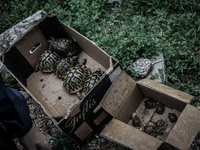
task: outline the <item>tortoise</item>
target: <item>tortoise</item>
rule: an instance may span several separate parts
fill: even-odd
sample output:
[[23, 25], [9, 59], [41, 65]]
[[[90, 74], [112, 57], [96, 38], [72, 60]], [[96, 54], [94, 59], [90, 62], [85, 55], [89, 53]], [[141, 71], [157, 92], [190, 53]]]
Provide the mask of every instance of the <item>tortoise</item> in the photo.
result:
[[133, 65], [134, 69], [137, 74], [138, 78], [143, 78], [147, 76], [152, 69], [153, 65], [152, 67], [152, 63], [150, 59], [145, 58], [141, 58], [137, 60], [133, 63]]
[[79, 98], [82, 99], [90, 90], [91, 89], [99, 82], [101, 77], [104, 73], [100, 68], [99, 69], [89, 75], [86, 79], [84, 83], [83, 90], [81, 92], [77, 93]]
[[165, 106], [161, 103], [159, 103], [159, 105], [157, 107], [155, 112], [162, 115], [163, 114], [165, 110]]
[[149, 124], [144, 127], [144, 132], [150, 135], [155, 136], [155, 132], [154, 134], [155, 131], [154, 130], [156, 126], [156, 123], [151, 121], [152, 122], [147, 123]]
[[82, 90], [84, 85], [84, 82], [86, 79], [91, 73], [90, 69], [85, 66], [87, 60], [85, 58], [82, 63], [74, 66], [75, 67], [72, 67], [68, 70], [64, 76], [63, 81], [64, 79], [63, 86], [69, 94], [73, 94], [77, 93], [76, 94]]
[[69, 38], [61, 38], [55, 39], [52, 37], [50, 38], [52, 39], [47, 41], [51, 44], [49, 44], [49, 49], [55, 52], [61, 56], [64, 57], [70, 57], [76, 55], [81, 52], [81, 49], [79, 45], [73, 40]]
[[168, 125], [167, 120], [165, 120], [161, 119], [157, 121], [156, 124], [154, 131], [155, 131], [157, 137], [157, 135], [162, 135], [164, 131]]
[[39, 70], [43, 72], [49, 72], [47, 73], [53, 72], [56, 66], [58, 61], [60, 60], [60, 56], [54, 52], [53, 52], [49, 50], [45, 50], [41, 55], [36, 65], [35, 70], [35, 71], [39, 71]]
[[132, 119], [132, 125], [135, 127], [140, 127], [141, 126], [141, 122], [138, 116], [136, 115], [134, 115]]
[[200, 133], [199, 131], [196, 137], [195, 137], [193, 141], [188, 150], [199, 150], [200, 148]]
[[156, 108], [158, 103], [156, 100], [152, 99], [147, 99], [149, 100], [144, 101], [145, 105], [145, 108], [148, 109]]
[[172, 121], [172, 123], [177, 121], [178, 117], [177, 118], [176, 114], [172, 113], [168, 113], [168, 117], [170, 121], [171, 123]]
[[199, 131], [196, 137], [196, 143], [199, 144], [200, 147], [200, 133]]
[[146, 133], [155, 137], [159, 136], [157, 135], [162, 135], [164, 131], [168, 125], [167, 121], [162, 119], [161, 119], [156, 122], [149, 122], [149, 124], [144, 127], [144, 132], [146, 132]]
[[72, 56], [74, 57], [67, 57], [60, 60], [57, 65], [55, 69], [54, 74], [57, 75], [58, 78], [63, 79], [63, 78], [65, 74], [69, 69], [69, 68], [74, 66], [78, 64], [78, 58], [80, 57], [76, 56]]

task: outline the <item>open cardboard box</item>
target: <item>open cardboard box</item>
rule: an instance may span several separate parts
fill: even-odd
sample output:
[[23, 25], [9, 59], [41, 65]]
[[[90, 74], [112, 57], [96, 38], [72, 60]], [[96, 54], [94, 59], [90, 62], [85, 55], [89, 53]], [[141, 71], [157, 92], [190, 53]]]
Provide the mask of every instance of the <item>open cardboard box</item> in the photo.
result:
[[[132, 149], [137, 150], [166, 150], [171, 149], [171, 145], [182, 150], [187, 150], [200, 129], [200, 120], [199, 122], [200, 111], [196, 108], [187, 103], [194, 97], [187, 94], [164, 85], [155, 81], [147, 79], [141, 80], [138, 82], [133, 81], [130, 76], [127, 75], [125, 71], [123, 71], [114, 82], [111, 86], [101, 102], [101, 106], [110, 114], [114, 117], [103, 130], [101, 133], [101, 135], [111, 140], [121, 144]], [[179, 116], [177, 121], [168, 125], [169, 126], [163, 134], [163, 136], [156, 137], [156, 138], [143, 132], [129, 124], [130, 123], [130, 119], [133, 113], [137, 113], [141, 111], [141, 105], [144, 105], [142, 101], [146, 98], [150, 98], [154, 99], [168, 107], [165, 111], [167, 113], [171, 111], [176, 113]], [[167, 120], [166, 114], [160, 115], [160, 116], [150, 111], [147, 116], [145, 116], [142, 122], [147, 124], [150, 120], [154, 120], [162, 118]]]
[[[113, 58], [106, 53], [93, 42], [70, 27], [58, 20], [55, 14], [48, 13], [43, 19], [35, 24], [26, 34], [10, 47], [9, 51], [5, 54], [4, 61], [5, 66], [24, 88], [36, 101], [40, 103], [42, 107], [45, 111], [62, 130], [75, 141], [81, 144], [105, 122], [110, 119], [110, 115], [102, 109], [97, 107], [110, 86], [115, 79], [121, 72], [121, 68], [117, 60]], [[48, 43], [47, 41], [51, 36], [55, 38], [63, 38], [68, 37], [75, 40], [82, 50], [79, 56], [80, 61], [85, 57], [87, 60], [86, 66], [90, 68], [92, 72], [99, 68], [105, 72], [98, 84], [80, 101], [76, 95], [69, 95], [62, 86], [63, 81], [59, 79], [52, 73], [35, 72], [34, 69], [40, 56], [44, 50], [48, 49]]]

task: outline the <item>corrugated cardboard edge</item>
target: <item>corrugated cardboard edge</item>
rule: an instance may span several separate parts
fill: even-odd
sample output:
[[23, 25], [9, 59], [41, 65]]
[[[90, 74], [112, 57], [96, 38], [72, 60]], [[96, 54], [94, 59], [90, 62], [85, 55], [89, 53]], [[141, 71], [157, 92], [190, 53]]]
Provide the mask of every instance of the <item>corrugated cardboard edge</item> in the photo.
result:
[[[60, 21], [61, 25], [63, 25], [64, 28], [70, 37], [80, 45], [82, 49], [84, 49], [86, 54], [88, 53], [87, 50], [88, 49], [93, 49], [94, 53], [90, 53], [90, 57], [91, 57], [98, 62], [101, 62], [101, 64], [105, 64], [104, 66], [105, 68], [109, 68], [106, 72], [110, 70], [112, 71], [113, 69], [113, 65], [111, 60], [114, 59], [104, 51], [95, 43], [77, 31], [69, 26]], [[93, 43], [90, 45], [86, 44], [89, 42]], [[95, 52], [96, 49], [100, 50], [97, 52]], [[107, 56], [105, 57], [98, 57], [100, 56]], [[108, 56], [111, 59], [107, 59]], [[116, 59], [115, 60], [116, 62]], [[118, 60], [117, 61], [118, 63]]]
[[[172, 136], [167, 138], [167, 142], [173, 146], [175, 142], [175, 146], [183, 150], [189, 147], [189, 146], [197, 133], [195, 129], [199, 130], [200, 126], [192, 125], [192, 121], [198, 122], [198, 118], [199, 114], [194, 118], [191, 116], [194, 112], [195, 107], [191, 106], [187, 106], [190, 104], [186, 104], [193, 98], [193, 96], [185, 93], [152, 80], [146, 79], [140, 81], [136, 83], [132, 79], [132, 78], [127, 75], [124, 70], [115, 81], [107, 93], [104, 97], [103, 101], [101, 102], [101, 106], [110, 114], [115, 117], [115, 116], [124, 103], [124, 101], [131, 96], [131, 92], [133, 92], [137, 85], [142, 87], [146, 87], [153, 90], [168, 96], [176, 100], [182, 101], [185, 105], [183, 109], [183, 113], [180, 118], [177, 122], [177, 125], [172, 129], [172, 133], [169, 134]], [[139, 139], [131, 137], [133, 133], [136, 137], [140, 134], [148, 137], [149, 135], [146, 134], [121, 121], [117, 119], [112, 120], [104, 129], [101, 134], [103, 136], [109, 139], [133, 149], [148, 149], [148, 148], [152, 150], [157, 149], [162, 142], [158, 139], [151, 137], [154, 140], [158, 140], [159, 144], [155, 147], [146, 146], [149, 141], [146, 139], [147, 141], [138, 145], [136, 144], [132, 144], [140, 139], [144, 140], [145, 137], [138, 137]], [[188, 133], [182, 133], [180, 129], [184, 129], [182, 125], [180, 125], [185, 123], [190, 124], [194, 129], [194, 133], [188, 134], [186, 139], [178, 140], [181, 138], [178, 136], [183, 136]], [[184, 141], [188, 141], [184, 144], [180, 144]], [[186, 122], [190, 118], [191, 121]], [[139, 147], [139, 145], [143, 146], [145, 147]], [[186, 140], [188, 137], [189, 141]], [[190, 109], [187, 107], [192, 107]], [[188, 113], [190, 114], [188, 117]], [[187, 132], [189, 132], [188, 128]], [[189, 128], [189, 124], [188, 127]]]
[[100, 104], [107, 112], [113, 116], [114, 116], [121, 105], [128, 95], [132, 92], [131, 88], [133, 88], [135, 84], [137, 83], [133, 81], [130, 76], [129, 77], [125, 71], [122, 71], [115, 81], [113, 83], [103, 98], [103, 99]]
[[[66, 25], [60, 21], [60, 23], [64, 26], [66, 26], [69, 31], [70, 29], [70, 34], [74, 35], [73, 36], [72, 38], [82, 38], [86, 41], [91, 42], [92, 45], [94, 49], [98, 49], [98, 51], [101, 55], [102, 54], [106, 56], [104, 59], [107, 59], [108, 56], [109, 60], [108, 58], [107, 63], [109, 67], [106, 71], [106, 74], [110, 74], [114, 69], [114, 67], [118, 64], [118, 60], [117, 60], [110, 56], [104, 51], [99, 47], [92, 41], [75, 30], [67, 25]], [[29, 34], [31, 34], [32, 33], [34, 29], [38, 29], [37, 26], [40, 22], [41, 22], [47, 17], [52, 17], [56, 16], [56, 15], [50, 12], [47, 14], [46, 14], [43, 18], [28, 29], [23, 35], [23, 36], [18, 39], [14, 44], [9, 47], [11, 47], [16, 44], [16, 45], [20, 45], [20, 44], [24, 45], [25, 44], [21, 42], [24, 42], [23, 38], [27, 39], [26, 38], [26, 35], [28, 38]], [[71, 112], [66, 112], [66, 116], [69, 116], [69, 113]], [[61, 116], [56, 114], [55, 117], [61, 117]], [[76, 104], [77, 105], [78, 105], [83, 101], [81, 101]], [[75, 105], [71, 108], [70, 107], [71, 111], [75, 106]], [[113, 64], [113, 61], [116, 61], [116, 64]], [[23, 88], [25, 89], [30, 93], [27, 89], [28, 88]], [[87, 44], [86, 42], [83, 43]], [[41, 36], [43, 36], [42, 33]], [[99, 59], [99, 54], [98, 57]], [[15, 78], [17, 79], [16, 76]], [[34, 99], [36, 99], [35, 97]]]
[[189, 147], [197, 134], [200, 130], [200, 111], [196, 108], [193, 106], [189, 104], [187, 104], [185, 108], [179, 117], [179, 118], [176, 124], [173, 129], [168, 136], [166, 140], [166, 142], [182, 150], [188, 150]]
[[187, 103], [194, 97], [191, 95], [187, 94], [183, 92], [170, 87], [160, 83], [153, 80], [148, 79], [144, 79], [137, 82], [140, 85], [146, 86], [150, 88], [153, 88], [155, 90], [165, 94], [166, 95], [170, 95], [170, 96], [180, 100], [186, 103]]
[[139, 130], [116, 119], [112, 119], [109, 123], [104, 129], [101, 133], [101, 137], [102, 136], [111, 140], [113, 140], [125, 146], [135, 150], [157, 150], [162, 143], [163, 142], [147, 134], [142, 132]]
[[137, 82], [137, 83], [129, 76], [127, 74], [125, 71], [122, 71], [122, 72], [115, 81], [107, 93], [104, 97], [101, 103], [101, 106], [109, 113], [113, 116], [115, 116], [115, 115], [125, 99], [129, 96], [132, 91], [133, 93], [133, 89], [136, 85], [137, 84], [154, 90], [174, 98], [175, 99], [179, 100], [185, 103], [187, 103], [194, 97], [191, 95], [187, 94], [183, 92], [170, 87], [160, 83], [153, 80], [148, 79], [144, 79]]

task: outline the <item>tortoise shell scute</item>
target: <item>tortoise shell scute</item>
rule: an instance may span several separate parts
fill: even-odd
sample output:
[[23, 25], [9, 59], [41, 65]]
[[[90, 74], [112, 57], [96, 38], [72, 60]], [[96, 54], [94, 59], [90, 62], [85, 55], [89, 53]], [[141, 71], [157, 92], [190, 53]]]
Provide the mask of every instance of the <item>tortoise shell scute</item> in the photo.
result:
[[53, 72], [55, 68], [57, 63], [60, 59], [59, 55], [54, 52], [52, 52], [48, 50], [47, 50], [43, 52], [40, 57], [36, 65], [36, 71], [41, 70], [39, 71], [46, 72]]
[[71, 39], [65, 38], [58, 38], [60, 39], [50, 40], [49, 43], [50, 43], [49, 48], [50, 49], [53, 51], [54, 51], [58, 54], [63, 57], [68, 57], [68, 56], [70, 57], [78, 54], [81, 50], [81, 49], [77, 43]]
[[63, 87], [67, 90], [67, 92], [71, 94], [74, 93], [78, 92], [78, 91], [82, 90], [84, 82], [87, 76], [87, 70], [88, 68], [83, 65], [77, 65], [77, 66], [70, 68], [69, 71], [67, 71], [64, 77]]

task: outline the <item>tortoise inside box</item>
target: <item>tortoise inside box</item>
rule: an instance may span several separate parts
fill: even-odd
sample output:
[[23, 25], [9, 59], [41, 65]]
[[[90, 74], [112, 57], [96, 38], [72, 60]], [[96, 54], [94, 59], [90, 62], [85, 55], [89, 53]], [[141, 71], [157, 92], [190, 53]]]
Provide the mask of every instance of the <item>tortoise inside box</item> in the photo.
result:
[[200, 149], [200, 131], [199, 131], [193, 141], [189, 148], [189, 150], [196, 150]]
[[[140, 91], [140, 97], [132, 97], [132, 105], [134, 105], [133, 109], [131, 114], [129, 114], [129, 118], [128, 124], [132, 125], [132, 118], [133, 114], [138, 116], [139, 120], [140, 119], [141, 123], [140, 127], [135, 127], [142, 131], [163, 141], [165, 140], [170, 132], [173, 128], [176, 123], [176, 118], [174, 121], [170, 121], [169, 114], [175, 114], [177, 118], [177, 120], [179, 116], [183, 110], [187, 103], [178, 100], [173, 98], [168, 95], [159, 92], [154, 89], [146, 87], [140, 84], [137, 85], [139, 86], [135, 87], [135, 91], [138, 87], [138, 91]], [[150, 109], [146, 107], [145, 106], [145, 102], [149, 100], [153, 100], [157, 103], [155, 107]], [[156, 110], [159, 106], [160, 103], [164, 108], [163, 114], [156, 113], [157, 110]], [[129, 101], [129, 105], [131, 105], [131, 101]], [[127, 98], [131, 100], [131, 97]]]
[[[178, 117], [184, 109], [187, 104], [186, 102], [181, 100], [180, 98], [183, 94], [173, 89], [158, 83], [150, 81], [151, 83], [149, 86], [141, 82], [137, 83], [128, 76], [123, 72], [116, 82], [113, 84], [109, 94], [105, 98], [102, 105], [105, 109], [117, 119], [125, 123], [130, 125], [134, 128], [138, 128], [140, 130], [144, 131], [144, 127], [151, 122], [156, 122], [161, 119], [167, 120], [167, 127], [163, 133], [164, 134], [155, 136], [163, 141], [164, 141], [172, 129], [176, 122], [170, 122], [168, 116], [169, 113], [175, 113]], [[165, 110], [163, 114], [159, 114], [155, 113], [157, 107], [150, 109], [145, 108], [145, 102], [148, 98], [153, 99], [159, 103], [161, 103], [165, 106]], [[134, 112], [140, 119], [141, 123], [141, 127], [133, 127], [131, 119]], [[171, 96], [171, 93], [175, 93], [176, 92], [175, 96]], [[146, 79], [145, 82], [149, 82]], [[152, 84], [158, 84], [154, 86]]]
[[[167, 137], [167, 136], [175, 124], [180, 113], [180, 112], [175, 109], [173, 109], [162, 104], [157, 101], [148, 98], [144, 98], [141, 102], [137, 109], [133, 114], [132, 117], [128, 123], [129, 124], [148, 134], [153, 136], [156, 137], [161, 140], [165, 140]], [[144, 105], [148, 103], [146, 102], [153, 103], [155, 103], [150, 105], [156, 105], [153, 107], [148, 107]], [[135, 123], [136, 121], [141, 123], [139, 125]], [[158, 109], [163, 109], [159, 113]], [[177, 118], [172, 118], [173, 116], [174, 114]], [[173, 113], [172, 117], [169, 116]], [[137, 120], [139, 119], [140, 121]], [[171, 121], [169, 120], [172, 119]], [[160, 106], [161, 104], [161, 108]]]
[[[4, 62], [6, 66], [23, 86], [28, 89], [30, 95], [34, 97], [44, 107], [46, 112], [51, 116], [57, 118], [61, 118], [69, 114], [73, 107], [81, 101], [76, 97], [78, 96], [68, 94], [62, 86], [63, 81], [57, 78], [53, 73], [49, 73], [35, 72], [34, 69], [36, 65], [38, 60], [43, 52], [48, 49], [49, 44], [48, 41], [51, 37], [58, 38], [71, 38], [81, 47], [82, 51], [79, 55], [79, 60], [86, 58], [87, 60], [86, 66], [92, 70], [90, 71], [94, 71], [99, 68], [104, 71], [105, 71], [111, 67], [111, 62], [113, 66], [117, 62], [113, 59], [96, 45], [91, 41], [73, 29], [66, 25], [61, 22], [54, 16], [49, 15], [30, 29], [21, 39], [14, 44], [5, 56], [5, 62]], [[104, 73], [103, 77], [106, 75]]]
[[[180, 149], [184, 149], [189, 148], [189, 145], [191, 145], [193, 139], [199, 129], [199, 111], [187, 103], [194, 97], [185, 93], [159, 83], [152, 80], [147, 79], [141, 80], [137, 82], [133, 81], [125, 72], [122, 72], [118, 78], [114, 82], [101, 103], [102, 107], [114, 117], [101, 133], [101, 135], [105, 137], [121, 144], [125, 145], [130, 148], [137, 150], [144, 149], [155, 150], [160, 149], [164, 150], [171, 149], [166, 145], [169, 144]], [[145, 111], [144, 110], [144, 101], [148, 98], [153, 99], [170, 108], [165, 110], [167, 112], [177, 110], [180, 114], [177, 120], [169, 133], [170, 134], [165, 135], [168, 137], [163, 136], [164, 141], [143, 132], [129, 124], [133, 113], [137, 112], [141, 108], [141, 112]], [[155, 114], [155, 110], [153, 110], [152, 115], [148, 116], [146, 121], [147, 125], [149, 121], [155, 119], [156, 121], [158, 116], [164, 116], [166, 115]], [[140, 105], [142, 105], [143, 109]]]

